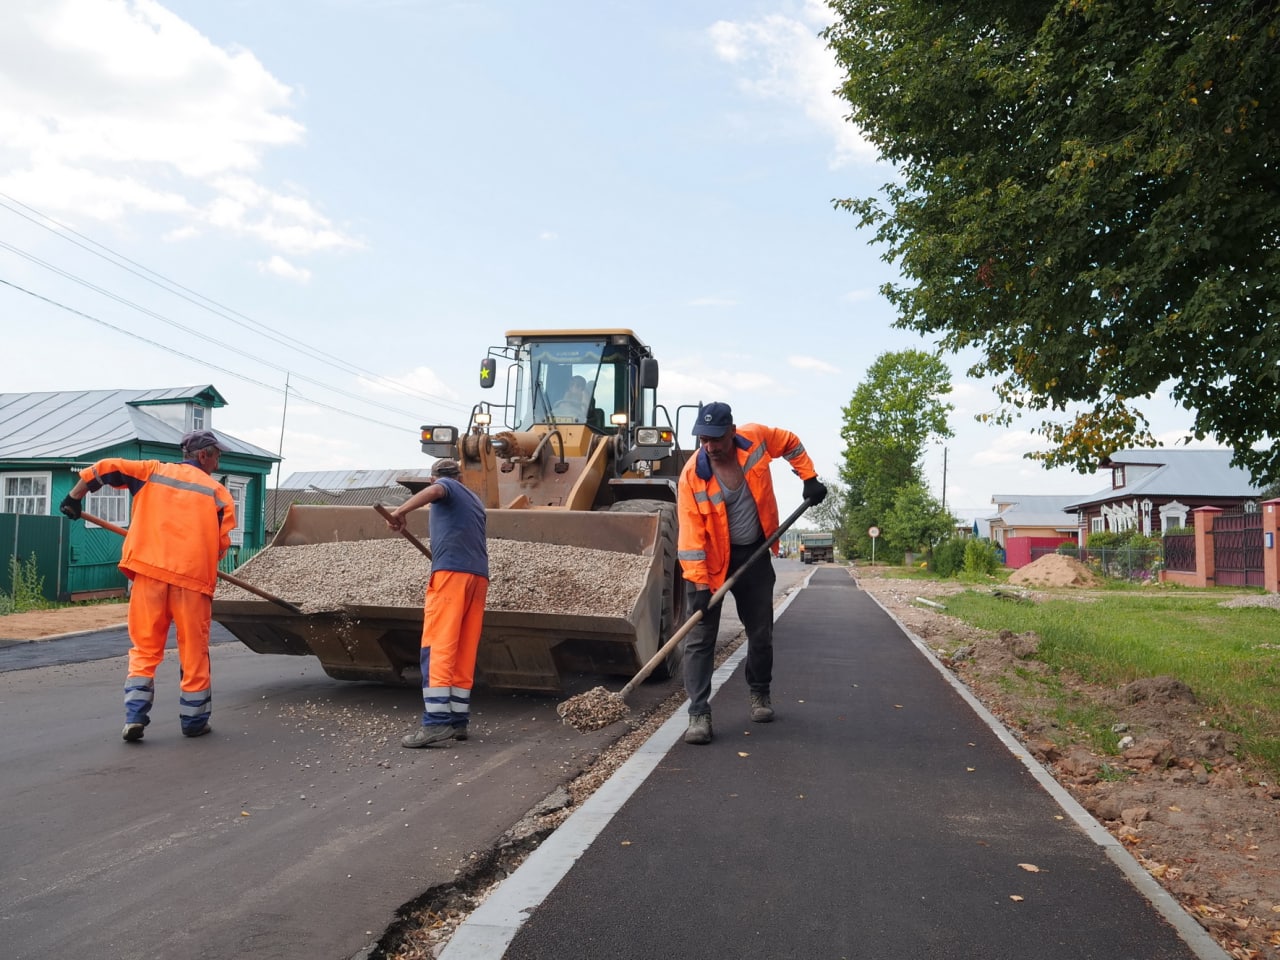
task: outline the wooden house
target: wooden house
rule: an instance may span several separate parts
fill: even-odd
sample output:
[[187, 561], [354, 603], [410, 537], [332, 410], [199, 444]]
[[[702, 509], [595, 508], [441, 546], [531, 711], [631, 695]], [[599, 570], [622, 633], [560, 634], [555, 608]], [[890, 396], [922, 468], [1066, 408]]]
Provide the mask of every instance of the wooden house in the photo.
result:
[[1110, 484], [1087, 498], [1075, 498], [1064, 505], [1080, 531], [1080, 541], [1085, 544], [1090, 533], [1136, 529], [1147, 536], [1159, 536], [1166, 530], [1191, 525], [1191, 511], [1200, 507], [1215, 507], [1228, 511], [1256, 510], [1262, 489], [1253, 483], [1247, 469], [1231, 466], [1232, 451], [1220, 449], [1154, 448], [1120, 451], [1101, 461], [1098, 473], [1108, 478]]
[[[77, 471], [105, 457], [179, 462], [181, 436], [193, 429], [212, 429], [226, 448], [216, 475], [235, 500], [237, 522], [227, 568], [235, 564], [239, 554], [250, 555], [265, 543], [266, 478], [279, 458], [273, 453], [216, 430], [214, 411], [227, 403], [212, 385], [148, 390], [93, 390], [0, 394], [0, 542], [10, 546], [9, 553], [24, 565], [34, 557], [48, 597], [61, 600], [123, 595], [127, 581], [117, 569], [122, 539], [105, 529], [65, 519], [57, 507], [75, 484]], [[106, 487], [85, 499], [84, 511], [121, 526], [129, 526], [131, 505], [129, 491]]]

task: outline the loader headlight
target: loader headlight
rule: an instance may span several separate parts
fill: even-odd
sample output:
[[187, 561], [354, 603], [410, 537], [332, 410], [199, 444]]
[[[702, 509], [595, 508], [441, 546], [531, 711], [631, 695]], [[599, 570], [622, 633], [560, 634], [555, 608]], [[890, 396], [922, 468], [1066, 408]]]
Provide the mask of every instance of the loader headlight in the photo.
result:
[[456, 443], [457, 437], [457, 428], [450, 426], [421, 426], [421, 443]]
[[643, 427], [636, 430], [636, 445], [646, 446], [669, 445], [673, 438], [671, 430], [657, 427]]
[[420, 446], [423, 453], [436, 458], [453, 458], [458, 456], [457, 449], [458, 432], [456, 427], [448, 426], [425, 426], [421, 426], [420, 440]]

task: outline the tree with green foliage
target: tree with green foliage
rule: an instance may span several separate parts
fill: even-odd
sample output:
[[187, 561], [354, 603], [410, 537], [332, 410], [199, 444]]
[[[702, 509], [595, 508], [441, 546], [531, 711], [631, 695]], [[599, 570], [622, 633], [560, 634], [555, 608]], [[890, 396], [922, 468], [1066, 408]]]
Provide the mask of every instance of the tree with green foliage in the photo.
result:
[[1280, 5], [1239, 0], [1205, 3], [1188, 0], [979, 0], [963, 4], [830, 0], [837, 20], [824, 34], [847, 77], [840, 89], [855, 123], [899, 174], [882, 196], [834, 201], [871, 229], [906, 280], [884, 290], [900, 312], [899, 326], [939, 336], [943, 350], [979, 352], [969, 374], [996, 377], [1000, 407], [987, 417], [1005, 425], [1029, 410], [1046, 416], [1036, 429], [1054, 446], [1037, 457], [1050, 466], [1070, 465], [1085, 473], [1117, 448], [1155, 443], [1139, 402], [1166, 391], [1188, 411], [1189, 436], [1216, 436], [1261, 483], [1280, 475], [1280, 355], [1280, 324], [1273, 322], [1280, 296], [1280, 134], [1273, 107], [1280, 99]]
[[882, 529], [886, 547], [894, 553], [923, 553], [931, 550], [934, 545], [954, 532], [957, 521], [944, 508], [922, 483], [907, 483], [897, 489], [892, 505], [883, 520]]
[[937, 356], [918, 350], [881, 353], [871, 365], [863, 382], [858, 385], [843, 412], [842, 440], [846, 441], [839, 475], [845, 486], [843, 524], [849, 542], [844, 551], [848, 556], [869, 556], [871, 544], [866, 530], [886, 522], [900, 488], [922, 484], [920, 462], [928, 442], [952, 436], [947, 417], [953, 407], [942, 399], [951, 391], [950, 370]]

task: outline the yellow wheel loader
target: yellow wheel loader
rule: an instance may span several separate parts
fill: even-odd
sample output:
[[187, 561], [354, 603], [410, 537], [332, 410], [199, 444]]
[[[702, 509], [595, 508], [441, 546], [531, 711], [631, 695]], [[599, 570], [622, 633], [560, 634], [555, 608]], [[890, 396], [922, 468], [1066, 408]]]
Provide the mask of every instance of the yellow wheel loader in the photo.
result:
[[[576, 597], [572, 612], [550, 611], [543, 602], [494, 604], [496, 582], [492, 584], [477, 664], [477, 681], [494, 688], [560, 693], [563, 673], [633, 676], [684, 621], [684, 589], [677, 553], [676, 483], [690, 451], [680, 449], [671, 415], [657, 400], [658, 364], [649, 347], [628, 329], [513, 330], [480, 361], [480, 387], [499, 395], [474, 405], [467, 426], [425, 425], [420, 433], [422, 452], [459, 461], [462, 480], [487, 506], [489, 539], [579, 547], [645, 557], [647, 573], [638, 589], [629, 582], [594, 589], [628, 595]], [[214, 618], [256, 652], [317, 656], [329, 676], [417, 685], [423, 603], [342, 603], [339, 609], [297, 614], [247, 594], [221, 591], [214, 601]], [[251, 582], [254, 565], [272, 550], [299, 545], [351, 543], [397, 537], [372, 507], [294, 505], [269, 547], [236, 572]], [[429, 543], [429, 510], [420, 510], [408, 517], [411, 532]], [[531, 601], [554, 588], [544, 580], [518, 584]], [[680, 650], [676, 648], [655, 676], [669, 676], [679, 669]], [[424, 475], [399, 479], [412, 492], [431, 481]], [[519, 582], [521, 569], [490, 572]], [[590, 613], [593, 600], [612, 613]]]

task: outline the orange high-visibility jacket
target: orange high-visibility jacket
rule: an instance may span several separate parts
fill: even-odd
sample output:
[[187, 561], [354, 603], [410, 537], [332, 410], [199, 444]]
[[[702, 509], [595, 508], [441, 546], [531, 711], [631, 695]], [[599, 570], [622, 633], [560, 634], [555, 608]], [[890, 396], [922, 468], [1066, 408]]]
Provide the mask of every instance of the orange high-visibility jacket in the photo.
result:
[[217, 562], [230, 546], [230, 534], [236, 525], [232, 497], [223, 485], [191, 463], [165, 463], [153, 460], [104, 459], [79, 472], [91, 492], [105, 485], [129, 489], [133, 495], [131, 523], [122, 550], [120, 568], [130, 578], [137, 573], [212, 596], [217, 585]]
[[[705, 450], [701, 448], [685, 464], [678, 484], [678, 555], [686, 581], [707, 584], [713, 592], [722, 586], [727, 577], [730, 554], [728, 517], [721, 486], [715, 477]], [[779, 515], [770, 472], [770, 461], [780, 457], [786, 459], [799, 477], [806, 480], [816, 476], [816, 470], [800, 439], [790, 431], [757, 424], [747, 424], [737, 427], [737, 453], [766, 538], [772, 536], [779, 526]], [[775, 543], [771, 550], [776, 554], [779, 546]]]

